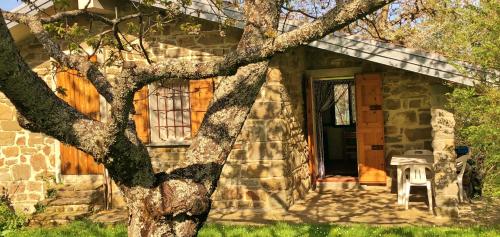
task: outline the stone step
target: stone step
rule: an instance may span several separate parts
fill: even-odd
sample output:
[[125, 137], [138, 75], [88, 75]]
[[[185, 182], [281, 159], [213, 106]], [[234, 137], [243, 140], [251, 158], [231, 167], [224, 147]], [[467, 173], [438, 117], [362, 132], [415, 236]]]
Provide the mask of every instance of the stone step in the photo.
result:
[[90, 196], [85, 196], [81, 197], [63, 197], [52, 199], [47, 199], [41, 202], [45, 205], [48, 206], [57, 206], [72, 205], [87, 204], [91, 204], [95, 202], [96, 200], [97, 199]]
[[90, 215], [88, 211], [73, 211], [67, 212], [51, 211], [47, 210], [42, 213], [36, 214], [30, 221], [29, 226], [38, 227], [42, 227], [59, 225], [66, 224], [72, 221], [84, 218]]
[[69, 198], [88, 197], [97, 197], [95, 198], [105, 195], [99, 190], [80, 190], [76, 191], [72, 190], [58, 190], [56, 193], [56, 197], [61, 198]]
[[84, 183], [80, 184], [76, 184], [68, 183], [70, 184], [66, 184], [58, 185], [56, 188], [57, 191], [90, 191], [102, 189], [102, 185], [88, 184]]
[[45, 211], [63, 212], [73, 212], [78, 211], [87, 212], [91, 212], [97, 209], [100, 209], [99, 205], [79, 204], [75, 205], [71, 205], [53, 206], [49, 206], [45, 208]]

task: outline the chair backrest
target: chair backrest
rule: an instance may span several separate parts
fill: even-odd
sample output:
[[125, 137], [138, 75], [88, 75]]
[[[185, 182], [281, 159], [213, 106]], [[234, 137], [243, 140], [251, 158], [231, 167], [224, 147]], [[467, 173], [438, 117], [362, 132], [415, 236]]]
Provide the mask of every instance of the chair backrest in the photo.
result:
[[459, 177], [463, 177], [467, 164], [467, 162], [471, 157], [470, 152], [465, 155], [461, 156], [456, 159], [456, 165], [457, 169], [460, 169], [460, 171], [458, 175]]
[[424, 165], [410, 165], [410, 176], [409, 174], [411, 184], [425, 184], [427, 181], [426, 170], [426, 166]]
[[413, 150], [408, 150], [404, 152], [404, 155], [433, 155], [433, 152], [429, 150], [422, 150], [417, 149]]

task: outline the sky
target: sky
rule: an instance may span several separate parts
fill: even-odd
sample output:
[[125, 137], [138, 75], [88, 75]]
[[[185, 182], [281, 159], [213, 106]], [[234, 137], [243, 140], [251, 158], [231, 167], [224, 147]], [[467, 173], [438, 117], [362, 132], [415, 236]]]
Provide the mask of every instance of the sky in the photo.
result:
[[17, 0], [0, 0], [0, 8], [6, 10], [10, 10], [19, 5], [21, 2]]

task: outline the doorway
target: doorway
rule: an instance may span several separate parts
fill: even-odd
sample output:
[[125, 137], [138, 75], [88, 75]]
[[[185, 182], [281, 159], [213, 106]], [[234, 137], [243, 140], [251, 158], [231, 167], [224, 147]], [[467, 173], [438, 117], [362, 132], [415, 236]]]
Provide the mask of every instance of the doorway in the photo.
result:
[[332, 80], [333, 86], [333, 96], [334, 100], [332, 105], [326, 111], [322, 112], [323, 124], [323, 141], [325, 170], [325, 176], [351, 176], [355, 177], [358, 175], [357, 164], [356, 137], [355, 90], [354, 80]]
[[323, 164], [320, 164], [320, 178], [344, 176], [358, 177], [356, 139], [356, 125], [355, 90], [354, 78], [327, 78], [329, 79], [315, 80], [313, 83], [315, 98], [314, 102], [316, 110], [316, 137], [318, 144], [318, 156], [322, 156], [321, 159]]
[[386, 180], [384, 153], [384, 132], [382, 102], [381, 78], [379, 74], [356, 74], [356, 76], [344, 77], [309, 77], [306, 93], [308, 107], [307, 112], [308, 138], [311, 158], [310, 169], [314, 183], [317, 178], [322, 181], [335, 180], [345, 180], [344, 178], [354, 178], [348, 180], [356, 180], [361, 183], [372, 184], [385, 184]]

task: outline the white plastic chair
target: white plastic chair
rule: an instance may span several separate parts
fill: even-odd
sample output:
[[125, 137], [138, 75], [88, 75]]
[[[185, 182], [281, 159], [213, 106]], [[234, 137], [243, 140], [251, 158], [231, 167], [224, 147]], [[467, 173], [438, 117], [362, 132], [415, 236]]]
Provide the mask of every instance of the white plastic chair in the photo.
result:
[[433, 152], [429, 150], [422, 150], [417, 149], [413, 150], [408, 150], [404, 152], [404, 155], [433, 155]]
[[405, 193], [404, 198], [405, 204], [405, 208], [408, 209], [409, 203], [410, 192], [411, 186], [426, 186], [427, 188], [427, 193], [429, 205], [429, 210], [432, 211], [433, 209], [433, 203], [432, 182], [431, 180], [427, 178], [427, 173], [428, 167], [424, 165], [410, 165], [409, 168], [409, 178], [406, 179], [405, 186]]
[[[433, 155], [433, 152], [429, 150], [421, 149], [415, 149], [411, 150], [408, 150], [404, 152], [404, 155]], [[403, 184], [403, 191], [406, 192], [406, 186], [405, 186], [409, 178], [409, 166], [404, 166], [402, 167], [401, 167], [403, 171], [404, 177], [406, 177], [405, 181]], [[405, 203], [407, 202], [406, 199], [409, 198], [409, 195], [405, 195], [404, 194], [403, 199]], [[430, 167], [425, 166], [430, 171], [432, 176], [432, 168]]]
[[465, 155], [463, 155], [457, 158], [456, 160], [456, 164], [457, 170], [460, 170], [458, 174], [457, 175], [457, 182], [459, 190], [459, 202], [463, 202], [466, 195], [464, 191], [463, 184], [463, 177], [466, 169], [467, 163], [467, 162], [471, 157], [471, 153], [470, 151]]

